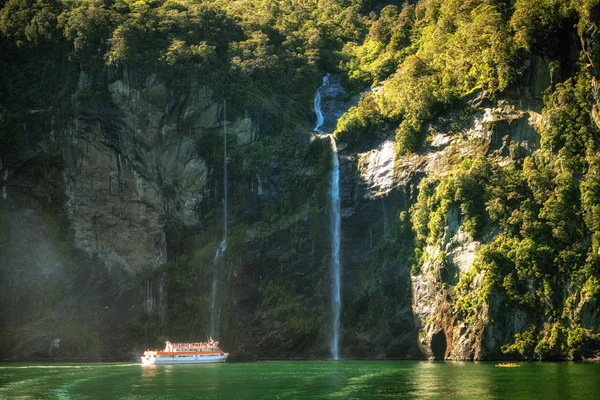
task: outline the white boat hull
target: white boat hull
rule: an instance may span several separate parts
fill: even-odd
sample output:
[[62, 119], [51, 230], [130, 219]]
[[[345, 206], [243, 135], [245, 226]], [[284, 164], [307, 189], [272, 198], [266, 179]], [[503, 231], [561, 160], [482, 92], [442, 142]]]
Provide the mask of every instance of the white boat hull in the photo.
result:
[[162, 365], [191, 364], [221, 363], [225, 362], [229, 354], [226, 353], [221, 355], [192, 355], [180, 356], [182, 355], [168, 356], [148, 357], [142, 356], [141, 359], [143, 366]]

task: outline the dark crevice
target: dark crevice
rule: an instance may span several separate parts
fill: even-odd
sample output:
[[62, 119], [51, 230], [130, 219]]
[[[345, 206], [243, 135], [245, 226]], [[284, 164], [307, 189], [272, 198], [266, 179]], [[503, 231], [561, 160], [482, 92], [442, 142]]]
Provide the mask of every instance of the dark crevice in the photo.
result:
[[436, 333], [432, 335], [431, 342], [431, 349], [435, 360], [444, 360], [446, 351], [447, 343], [445, 334], [444, 330], [441, 330]]

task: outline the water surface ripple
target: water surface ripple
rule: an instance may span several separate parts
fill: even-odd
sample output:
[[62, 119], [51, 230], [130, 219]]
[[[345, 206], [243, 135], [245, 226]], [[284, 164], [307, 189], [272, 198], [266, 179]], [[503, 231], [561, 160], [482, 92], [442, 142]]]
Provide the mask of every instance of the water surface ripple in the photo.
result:
[[67, 364], [0, 364], [0, 399], [366, 399], [548, 399], [574, 399], [595, 398], [600, 391], [600, 364], [550, 363], [523, 363], [520, 368], [495, 368], [493, 363], [458, 363], [399, 361], [334, 361], [229, 363], [223, 364], [143, 367], [137, 364], [115, 363]]

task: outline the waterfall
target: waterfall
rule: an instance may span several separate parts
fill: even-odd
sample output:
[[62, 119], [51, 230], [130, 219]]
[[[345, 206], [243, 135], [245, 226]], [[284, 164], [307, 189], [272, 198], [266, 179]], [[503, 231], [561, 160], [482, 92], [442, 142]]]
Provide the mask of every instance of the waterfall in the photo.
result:
[[341, 234], [340, 193], [339, 180], [340, 176], [339, 165], [339, 161], [336, 143], [333, 135], [330, 135], [332, 150], [332, 169], [331, 174], [330, 209], [332, 232], [332, 256], [331, 265], [333, 281], [332, 292], [333, 332], [331, 346], [332, 359], [337, 360], [339, 356], [339, 334], [340, 320], [341, 298], [340, 288], [341, 288], [340, 276], [341, 272], [340, 259], [340, 246]]
[[[340, 208], [341, 208], [339, 183], [340, 177], [338, 152], [334, 136], [329, 134], [332, 148], [332, 160], [330, 199], [330, 211], [332, 231], [331, 243], [332, 251], [331, 263], [332, 285], [332, 331], [330, 349], [333, 359], [338, 361], [339, 357], [339, 335], [340, 321], [341, 299], [341, 282], [340, 277], [341, 273], [340, 256], [341, 226], [341, 217]], [[321, 91], [329, 82], [330, 74], [326, 74], [322, 81], [322, 85], [317, 89], [314, 100], [314, 109], [317, 119], [314, 131], [319, 133], [323, 133], [320, 128], [324, 122], [324, 117], [321, 108]]]
[[211, 290], [211, 311], [210, 332], [210, 336], [214, 338], [218, 337], [219, 331], [219, 311], [217, 307], [217, 299], [219, 272], [224, 263], [224, 254], [227, 248], [228, 243], [227, 241], [228, 225], [227, 214], [228, 192], [228, 187], [227, 183], [228, 179], [227, 172], [227, 141], [226, 118], [226, 101], [224, 101], [223, 111], [224, 115], [223, 120], [223, 136], [224, 138], [223, 153], [223, 234], [222, 239], [213, 259], [213, 274]]
[[328, 73], [323, 77], [322, 84], [317, 90], [315, 95], [314, 102], [314, 111], [317, 117], [316, 125], [315, 126], [314, 131], [320, 133], [324, 133], [320, 129], [324, 122], [324, 117], [321, 108], [321, 89], [327, 85], [329, 81], [330, 74]]

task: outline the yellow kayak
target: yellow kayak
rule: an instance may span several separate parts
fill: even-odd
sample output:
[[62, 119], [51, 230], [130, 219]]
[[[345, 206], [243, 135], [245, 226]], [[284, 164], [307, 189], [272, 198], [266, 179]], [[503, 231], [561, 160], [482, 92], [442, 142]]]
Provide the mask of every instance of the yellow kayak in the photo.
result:
[[508, 368], [513, 368], [522, 366], [520, 364], [512, 363], [499, 363], [501, 364], [496, 364], [495, 367]]

